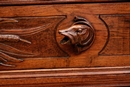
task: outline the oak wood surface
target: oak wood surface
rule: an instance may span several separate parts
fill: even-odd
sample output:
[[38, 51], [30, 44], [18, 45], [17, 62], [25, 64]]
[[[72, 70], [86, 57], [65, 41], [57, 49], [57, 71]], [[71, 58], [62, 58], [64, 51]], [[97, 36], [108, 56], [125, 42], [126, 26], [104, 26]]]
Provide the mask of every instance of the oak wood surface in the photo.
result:
[[111, 87], [120, 86], [129, 86], [130, 84], [130, 67], [128, 66], [124, 67], [111, 67], [89, 68], [75, 68], [53, 69], [47, 69], [29, 70], [22, 70], [2, 71], [0, 73], [2, 75], [0, 78], [0, 82], [1, 82], [0, 86], [5, 87], [3, 86], [8, 87], [12, 86], [15, 87], [19, 86], [22, 87], [36, 87], [34, 86], [41, 87], [52, 87], [50, 86], [59, 87], [88, 87], [92, 86], [97, 87], [108, 87], [113, 86]]
[[[36, 1], [32, 2], [26, 1], [20, 3], [20, 1], [10, 3], [10, 1], [0, 1], [0, 34], [3, 39], [3, 35], [10, 34], [18, 35], [21, 38], [32, 43], [30, 45], [21, 41], [17, 43], [13, 42], [8, 42], [8, 38], [0, 40], [0, 56], [2, 56], [0, 62], [7, 63], [11, 65], [16, 65], [12, 67], [9, 67], [0, 65], [0, 86], [4, 87], [11, 87], [9, 86], [18, 87], [37, 87], [35, 86], [41, 87], [45, 86], [46, 87], [52, 86], [59, 87], [79, 87], [96, 86], [100, 87], [109, 86], [130, 86], [130, 29], [130, 2], [120, 2], [108, 3], [104, 0], [103, 1], [107, 3], [96, 3], [101, 1], [95, 0], [98, 2], [92, 3], [82, 3], [85, 2], [90, 2], [85, 0], [81, 1], [75, 1], [77, 3], [73, 3], [74, 1], [65, 1], [67, 2], [61, 1]], [[90, 48], [80, 54], [75, 54], [74, 49], [72, 45], [61, 45], [60, 42], [64, 36], [58, 33], [59, 30], [63, 30], [69, 27], [73, 24], [73, 19], [77, 16], [83, 17], [91, 23], [95, 30], [95, 37], [94, 42]], [[10, 58], [23, 59], [23, 61], [21, 62], [8, 61], [7, 56]], [[19, 53], [23, 53], [40, 54], [35, 56], [30, 56], [22, 55]], [[42, 24], [46, 24], [45, 29], [41, 28]], [[38, 33], [34, 30], [38, 28]], [[47, 26], [48, 22], [51, 25]], [[73, 2], [68, 4], [68, 2]], [[18, 55], [14, 54], [18, 53]], [[5, 40], [5, 42], [2, 41]]]
[[44, 5], [51, 4], [75, 4], [82, 3], [80, 4], [89, 3], [108, 3], [121, 2], [125, 2], [125, 0], [1, 0], [0, 3], [0, 5], [41, 5], [39, 4], [43, 5], [46, 4]]
[[[67, 17], [58, 25], [57, 26], [56, 35], [56, 39], [58, 44], [61, 48], [63, 50], [70, 55], [69, 56], [68, 58], [57, 57], [59, 58], [47, 57], [27, 58], [23, 59], [26, 61], [20, 63], [16, 63], [16, 66], [18, 67], [13, 67], [11, 68], [0, 66], [2, 71], [2, 69], [23, 69], [42, 68], [53, 68], [72, 67], [85, 67], [108, 66], [129, 66], [130, 64], [130, 59], [129, 55], [111, 55], [105, 56], [99, 55], [99, 53], [103, 48], [108, 40], [108, 30], [106, 26], [102, 20], [101, 19], [102, 16], [105, 15], [111, 16], [116, 15], [118, 18], [118, 16], [127, 14], [129, 18], [129, 14], [130, 12], [129, 5], [130, 3], [101, 3], [97, 4], [76, 4], [52, 5], [46, 5], [26, 6], [12, 6], [0, 7], [0, 13], [1, 11], [0, 17], [3, 18], [8, 18], [33, 17], [42, 17], [53, 18], [53, 16], [64, 15], [62, 16], [67, 15]], [[70, 46], [68, 46], [60, 45], [60, 41], [63, 37], [62, 35], [58, 34], [58, 30], [61, 30], [69, 27], [74, 22], [72, 21], [75, 16], [80, 16], [84, 17], [89, 20], [92, 24], [96, 31], [95, 34], [96, 34], [94, 42], [90, 49], [78, 55], [75, 54], [72, 47]], [[116, 27], [119, 24], [114, 23]], [[25, 48], [24, 48], [23, 51], [27, 49]], [[80, 9], [82, 6], [82, 10]], [[27, 26], [26, 24], [25, 28]]]

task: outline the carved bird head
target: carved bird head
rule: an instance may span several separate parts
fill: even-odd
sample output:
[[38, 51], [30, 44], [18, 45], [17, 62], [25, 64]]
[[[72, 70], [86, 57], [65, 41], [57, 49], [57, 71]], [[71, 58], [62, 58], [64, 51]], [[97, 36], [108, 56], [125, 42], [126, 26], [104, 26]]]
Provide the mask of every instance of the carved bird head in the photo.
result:
[[73, 25], [66, 29], [60, 30], [59, 31], [60, 34], [63, 35], [64, 35], [64, 37], [61, 41], [60, 43], [62, 44], [66, 44], [70, 43], [75, 46], [76, 51], [79, 53], [89, 48], [91, 45], [93, 41], [94, 37], [94, 30], [92, 26], [90, 24], [86, 19], [80, 17], [76, 17], [74, 20], [74, 21]]

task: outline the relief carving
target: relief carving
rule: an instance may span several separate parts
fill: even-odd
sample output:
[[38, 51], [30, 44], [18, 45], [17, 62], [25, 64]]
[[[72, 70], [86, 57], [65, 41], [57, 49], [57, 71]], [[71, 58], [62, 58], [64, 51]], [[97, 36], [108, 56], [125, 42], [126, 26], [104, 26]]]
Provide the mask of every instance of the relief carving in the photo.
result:
[[[15, 66], [13, 65], [4, 63], [9, 61], [12, 62], [20, 62], [24, 60], [20, 59], [19, 59], [12, 56], [9, 54], [15, 55], [19, 55], [20, 53], [25, 56], [27, 56], [30, 54], [27, 55], [27, 53], [25, 53], [19, 50], [7, 45], [2, 44], [2, 42], [13, 42], [17, 43], [17, 42], [21, 41], [28, 44], [31, 44], [31, 42], [27, 40], [23, 39], [16, 35], [10, 35], [4, 34], [6, 35], [2, 34], [4, 35], [0, 35], [0, 45], [1, 47], [0, 48], [2, 48], [4, 49], [0, 49], [0, 65], [7, 66]], [[16, 52], [14, 53], [10, 52], [8, 52], [12, 50]], [[31, 53], [30, 56], [32, 56]]]
[[69, 44], [71, 43], [74, 47], [75, 51], [78, 53], [80, 53], [86, 50], [91, 47], [92, 44], [94, 40], [94, 35], [95, 37], [94, 32], [95, 32], [93, 27], [92, 26], [85, 18], [79, 17], [75, 17], [73, 21], [74, 22], [69, 28], [61, 30], [59, 30], [59, 33], [62, 35], [64, 35], [64, 37], [61, 41], [60, 43], [62, 44], [66, 44], [70, 43]]
[[31, 42], [27, 40], [21, 38], [17, 35], [13, 35], [9, 34], [11, 35], [7, 34], [9, 35], [5, 34], [6, 35], [2, 34], [4, 35], [0, 35], [0, 42], [6, 42], [4, 41], [11, 42], [16, 42], [20, 41], [31, 44]]
[[0, 24], [3, 23], [4, 23], [7, 22], [5, 23], [10, 22], [17, 22], [19, 21], [14, 19], [8, 18], [0, 18]]
[[0, 18], [0, 65], [5, 66], [12, 66], [16, 65], [13, 63], [21, 62], [26, 58], [35, 58], [56, 57], [68, 57], [68, 54], [67, 54], [61, 50], [58, 46], [55, 38], [56, 38], [55, 34], [56, 30], [56, 28], [61, 21], [66, 17], [63, 16], [54, 16], [50, 17], [27, 17], [9, 18]]

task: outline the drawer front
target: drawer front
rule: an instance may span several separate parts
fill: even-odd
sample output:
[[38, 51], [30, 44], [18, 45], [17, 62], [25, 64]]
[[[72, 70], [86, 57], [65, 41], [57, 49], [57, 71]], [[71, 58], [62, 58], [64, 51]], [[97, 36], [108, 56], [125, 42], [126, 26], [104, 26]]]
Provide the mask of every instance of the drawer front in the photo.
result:
[[[0, 68], [2, 76], [1, 79], [11, 78], [15, 78], [14, 74], [18, 73], [16, 77], [21, 78], [20, 75], [25, 78], [23, 73], [27, 73], [30, 72], [30, 77], [34, 78], [35, 72], [39, 72], [36, 76], [37, 78], [40, 77], [41, 70], [46, 75], [51, 72], [55, 75], [58, 68], [62, 77], [62, 69], [67, 68], [63, 71], [67, 72], [72, 75], [73, 77], [74, 73], [69, 73], [70, 68], [72, 71], [80, 72], [83, 76], [81, 69], [83, 72], [87, 72], [87, 76], [89, 70], [95, 72], [103, 70], [95, 67], [103, 67], [104, 73], [108, 71], [117, 71], [116, 74], [118, 73], [118, 70], [129, 70], [130, 62], [130, 6], [129, 8], [130, 3], [97, 3], [93, 4], [91, 3], [89, 4], [64, 4], [46, 5], [42, 5], [8, 6], [1, 6], [0, 9]], [[19, 81], [17, 84], [32, 84], [43, 83], [42, 81], [36, 83], [29, 79], [30, 82], [23, 82], [23, 83]], [[8, 84], [14, 84], [15, 80], [6, 81], [1, 84], [5, 85], [7, 81], [8, 82], [12, 81], [13, 82]], [[11, 73], [12, 77], [7, 77], [9, 75], [7, 72]], [[74, 83], [82, 80], [74, 79], [77, 80], [72, 82]], [[115, 68], [116, 69], [107, 68], [109, 67]], [[130, 81], [128, 77], [126, 81]], [[44, 78], [44, 81], [49, 81]], [[114, 83], [110, 81], [109, 83], [117, 84]], [[88, 79], [83, 79], [86, 81]], [[65, 79], [62, 81], [65, 82]], [[53, 80], [49, 80], [53, 82]], [[73, 80], [69, 80], [70, 82]], [[130, 72], [128, 71], [127, 74]], [[43, 73], [42, 76], [44, 77]]]

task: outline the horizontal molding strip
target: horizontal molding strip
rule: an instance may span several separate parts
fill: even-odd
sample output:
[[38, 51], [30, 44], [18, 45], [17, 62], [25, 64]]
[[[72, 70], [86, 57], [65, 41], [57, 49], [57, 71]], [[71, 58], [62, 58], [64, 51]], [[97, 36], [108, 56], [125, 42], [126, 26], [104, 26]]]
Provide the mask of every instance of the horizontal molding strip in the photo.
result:
[[106, 3], [121, 2], [127, 2], [123, 0], [1, 0], [0, 2], [0, 6], [5, 5], [40, 5], [55, 4], [75, 4], [78, 3], [76, 4], [83, 3]]
[[[25, 85], [38, 84], [42, 84], [46, 85], [53, 84], [58, 85], [59, 83], [63, 83], [68, 85], [74, 83], [72, 84], [82, 85], [80, 84], [89, 85], [97, 85], [102, 84], [115, 85], [119, 84], [120, 85], [124, 84], [126, 85], [130, 85], [130, 66], [126, 66], [122, 67], [106, 67], [88, 68], [71, 68], [53, 69], [45, 69], [27, 70], [16, 70], [4, 71], [0, 71], [0, 85]], [[59, 84], [62, 85], [64, 84]]]

